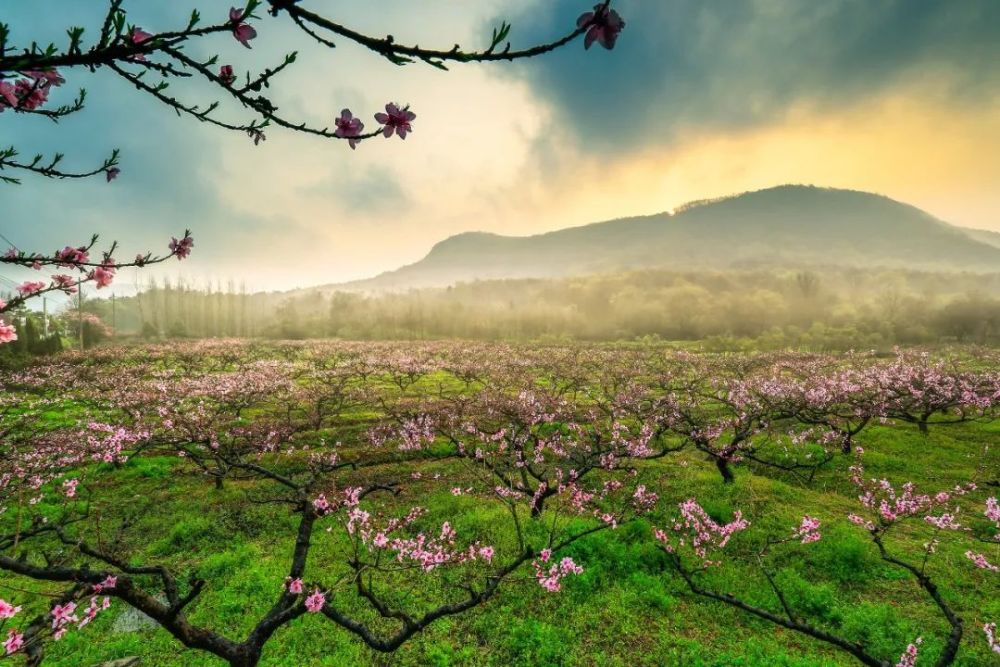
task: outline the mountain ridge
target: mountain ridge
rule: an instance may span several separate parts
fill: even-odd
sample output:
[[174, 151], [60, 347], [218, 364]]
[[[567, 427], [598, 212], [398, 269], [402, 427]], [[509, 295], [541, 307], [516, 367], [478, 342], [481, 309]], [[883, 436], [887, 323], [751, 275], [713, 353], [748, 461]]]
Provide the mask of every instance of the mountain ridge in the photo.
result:
[[875, 193], [802, 185], [784, 185], [720, 198], [690, 202], [670, 212], [620, 218], [526, 236], [508, 236], [482, 231], [463, 232], [437, 242], [421, 260], [364, 280], [322, 286], [316, 289], [354, 291], [393, 291], [446, 285], [475, 280], [519, 278], [549, 278], [654, 268], [729, 270], [767, 267], [847, 266], [983, 272], [1000, 271], [1000, 233], [962, 228], [948, 224], [914, 206]]

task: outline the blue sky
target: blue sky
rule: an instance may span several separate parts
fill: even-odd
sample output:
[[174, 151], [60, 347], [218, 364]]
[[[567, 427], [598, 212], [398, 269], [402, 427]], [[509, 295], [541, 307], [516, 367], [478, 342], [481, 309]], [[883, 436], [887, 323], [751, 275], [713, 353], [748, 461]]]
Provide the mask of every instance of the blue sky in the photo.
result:
[[[261, 18], [253, 52], [224, 35], [190, 48], [198, 56], [217, 53], [239, 71], [267, 65], [288, 50], [300, 49], [300, 62], [271, 92], [284, 113], [326, 126], [345, 105], [368, 122], [386, 101], [408, 102], [419, 116], [407, 141], [378, 139], [351, 151], [345, 145], [274, 130], [258, 148], [247, 139], [176, 116], [110, 73], [66, 72], [65, 97], [85, 86], [91, 98], [88, 110], [56, 126], [36, 118], [0, 114], [0, 144], [13, 144], [24, 153], [65, 151], [68, 165], [90, 166], [114, 146], [123, 149], [123, 172], [118, 181], [54, 182], [27, 177], [23, 186], [0, 188], [0, 231], [26, 250], [85, 240], [93, 231], [119, 240], [126, 251], [162, 247], [170, 235], [190, 226], [198, 244], [190, 263], [172, 265], [167, 274], [198, 282], [235, 279], [258, 289], [281, 289], [361, 277], [417, 260], [438, 240], [468, 229], [523, 235], [605, 219], [667, 210], [686, 201], [794, 181], [878, 191], [917, 205], [952, 223], [1000, 229], [1000, 2], [988, 0], [621, 0], [616, 3], [628, 24], [614, 52], [573, 45], [556, 54], [513, 66], [457, 66], [447, 74], [419, 64], [399, 68], [345, 42], [332, 51], [314, 47], [283, 19]], [[550, 39], [571, 27], [588, 0], [448, 1], [353, 3], [307, 0], [303, 4], [361, 30], [427, 46], [480, 45], [501, 15], [512, 19], [515, 45]], [[5, 0], [2, 19], [11, 24], [14, 44], [61, 38], [67, 26], [79, 24], [96, 34], [103, 4], [97, 0]], [[151, 31], [177, 26], [195, 4], [205, 16], [225, 16], [230, 2], [127, 0], [129, 20]], [[191, 101], [211, 102], [212, 90], [178, 87]]]

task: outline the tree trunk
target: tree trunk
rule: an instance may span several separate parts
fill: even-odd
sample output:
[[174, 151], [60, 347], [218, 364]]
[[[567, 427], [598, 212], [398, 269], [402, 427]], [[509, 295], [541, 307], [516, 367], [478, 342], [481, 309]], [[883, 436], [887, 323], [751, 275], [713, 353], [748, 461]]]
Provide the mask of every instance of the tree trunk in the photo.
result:
[[230, 667], [257, 667], [261, 657], [261, 650], [250, 648], [243, 644], [238, 654], [230, 658]]
[[715, 462], [718, 469], [723, 478], [724, 484], [729, 484], [734, 482], [735, 478], [727, 460], [723, 458], [716, 458]]

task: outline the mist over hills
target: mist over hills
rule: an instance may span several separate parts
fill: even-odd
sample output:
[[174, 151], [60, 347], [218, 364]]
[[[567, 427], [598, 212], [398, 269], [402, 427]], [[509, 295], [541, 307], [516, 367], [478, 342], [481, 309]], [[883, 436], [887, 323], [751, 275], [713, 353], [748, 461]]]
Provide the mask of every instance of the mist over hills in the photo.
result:
[[785, 185], [724, 198], [690, 203], [673, 212], [596, 223], [532, 236], [513, 237], [481, 232], [461, 233], [437, 243], [423, 260], [366, 280], [326, 286], [322, 290], [376, 291], [445, 286], [474, 280], [559, 277], [646, 269], [705, 270], [832, 267], [902, 268], [926, 270], [987, 272], [1000, 271], [1000, 234], [952, 226], [915, 207], [873, 193], [795, 185]]

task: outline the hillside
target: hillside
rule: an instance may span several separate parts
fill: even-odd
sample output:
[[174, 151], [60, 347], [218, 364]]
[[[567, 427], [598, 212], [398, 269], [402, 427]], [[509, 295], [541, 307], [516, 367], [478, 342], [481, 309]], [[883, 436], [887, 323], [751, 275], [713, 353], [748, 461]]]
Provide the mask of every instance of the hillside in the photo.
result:
[[995, 247], [1000, 248], [1000, 232], [995, 232], [986, 230], [974, 229], [965, 229], [966, 233], [975, 240]]
[[479, 232], [462, 233], [439, 242], [423, 260], [371, 279], [329, 287], [351, 290], [391, 290], [444, 285], [477, 279], [566, 276], [650, 268], [691, 269], [700, 268], [716, 270], [776, 267], [852, 266], [986, 272], [1000, 270], [1000, 235], [952, 226], [916, 208], [879, 195], [864, 192], [787, 185], [716, 200], [692, 203], [676, 212], [608, 221], [526, 237], [511, 237]]

